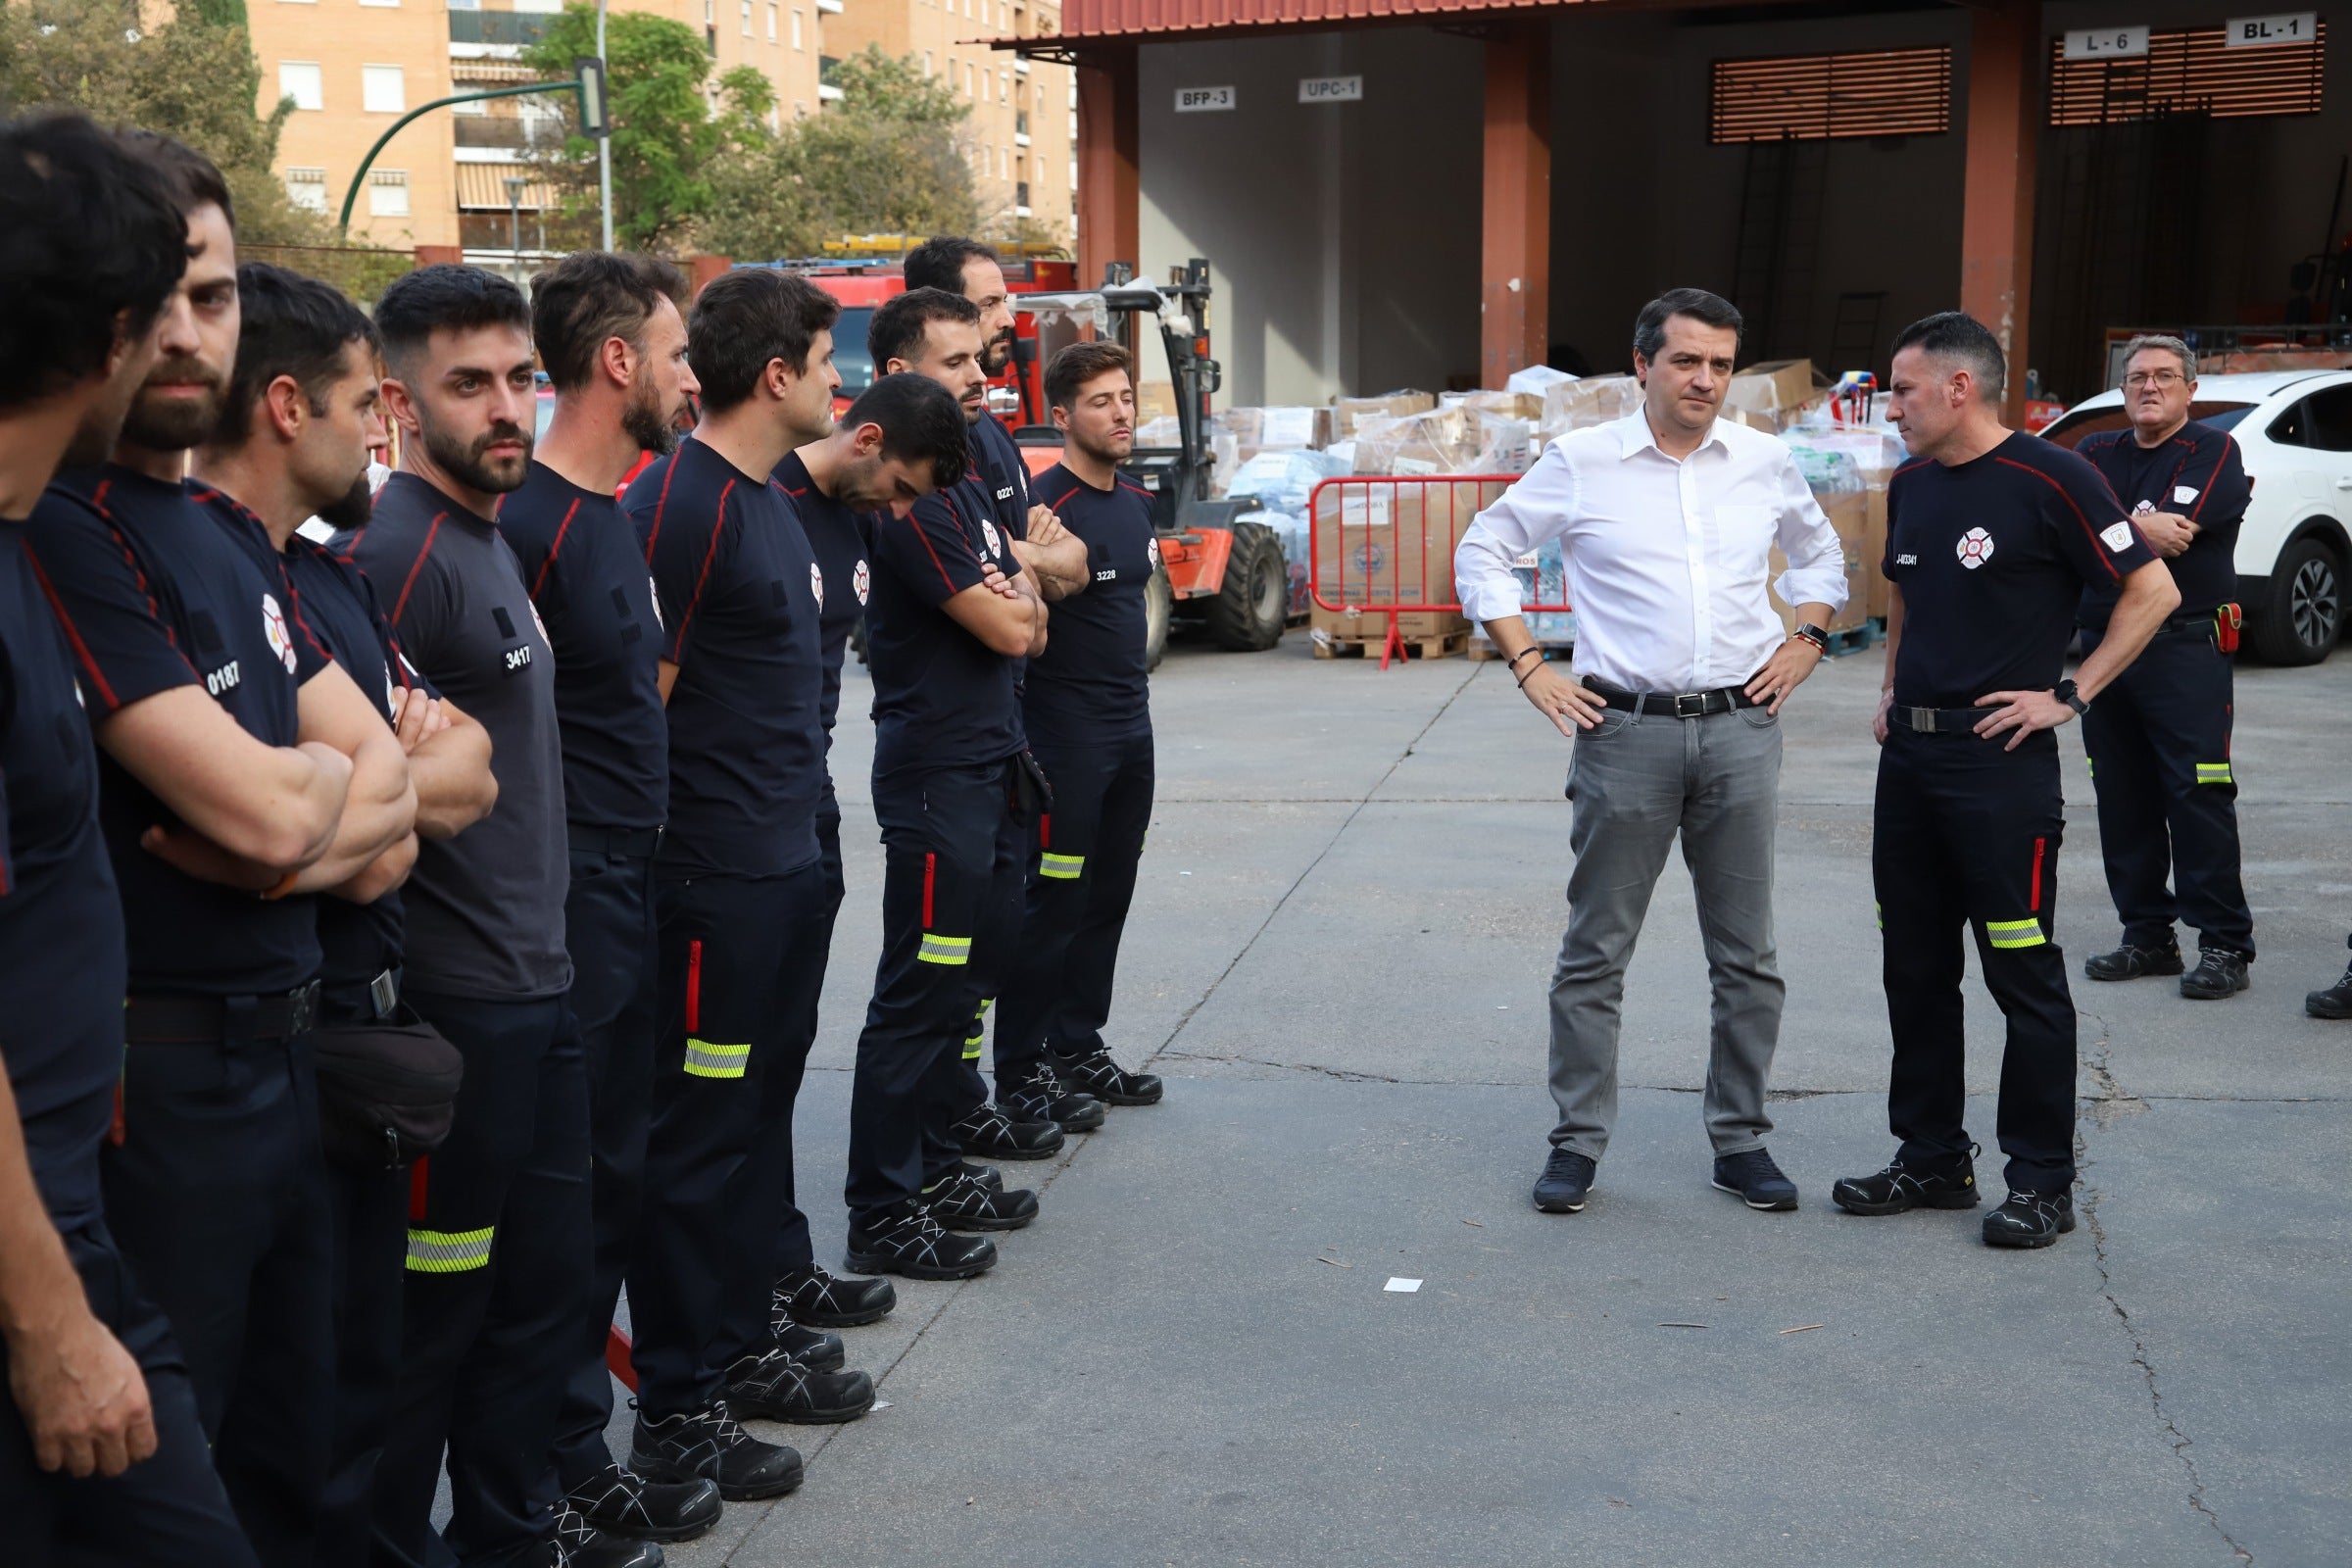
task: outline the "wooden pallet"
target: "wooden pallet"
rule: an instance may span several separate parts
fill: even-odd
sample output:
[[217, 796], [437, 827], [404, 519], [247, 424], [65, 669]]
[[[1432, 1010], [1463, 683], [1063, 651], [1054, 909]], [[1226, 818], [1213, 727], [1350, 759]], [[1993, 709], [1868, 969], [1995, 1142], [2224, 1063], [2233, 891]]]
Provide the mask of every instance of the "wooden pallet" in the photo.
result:
[[[1346, 658], [1380, 657], [1387, 645], [1385, 634], [1357, 639], [1325, 632], [1314, 637], [1313, 655], [1317, 660]], [[1401, 639], [1403, 657], [1425, 659], [1451, 657], [1465, 652], [1470, 634], [1465, 630], [1435, 637]]]
[[1866, 620], [1855, 626], [1833, 631], [1827, 634], [1826, 657], [1836, 657], [1866, 651], [1884, 638], [1884, 623], [1876, 620]]

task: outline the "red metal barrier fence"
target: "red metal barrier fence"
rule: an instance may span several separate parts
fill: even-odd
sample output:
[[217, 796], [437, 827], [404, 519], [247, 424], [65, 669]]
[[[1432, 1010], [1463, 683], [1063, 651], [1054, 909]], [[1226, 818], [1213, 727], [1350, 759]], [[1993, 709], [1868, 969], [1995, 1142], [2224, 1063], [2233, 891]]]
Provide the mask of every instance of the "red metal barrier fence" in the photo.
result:
[[[1309, 594], [1316, 609], [1336, 615], [1385, 615], [1381, 667], [1403, 653], [1408, 618], [1460, 614], [1453, 577], [1454, 551], [1474, 517], [1516, 481], [1513, 475], [1354, 475], [1322, 480], [1309, 495]], [[1543, 575], [1532, 556], [1521, 561], [1523, 609], [1529, 612], [1568, 612], [1563, 584], [1547, 600], [1540, 596]]]

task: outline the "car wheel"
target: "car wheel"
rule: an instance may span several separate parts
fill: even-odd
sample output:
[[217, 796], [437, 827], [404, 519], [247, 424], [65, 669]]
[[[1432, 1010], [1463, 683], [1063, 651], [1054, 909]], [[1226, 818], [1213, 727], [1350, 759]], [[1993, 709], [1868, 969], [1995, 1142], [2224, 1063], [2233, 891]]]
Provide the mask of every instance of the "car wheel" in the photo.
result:
[[2324, 661], [2341, 634], [2344, 611], [2343, 566], [2323, 541], [2308, 536], [2291, 541], [2281, 550], [2271, 574], [2264, 604], [2250, 608], [2249, 648], [2264, 662], [2282, 665], [2306, 665]]

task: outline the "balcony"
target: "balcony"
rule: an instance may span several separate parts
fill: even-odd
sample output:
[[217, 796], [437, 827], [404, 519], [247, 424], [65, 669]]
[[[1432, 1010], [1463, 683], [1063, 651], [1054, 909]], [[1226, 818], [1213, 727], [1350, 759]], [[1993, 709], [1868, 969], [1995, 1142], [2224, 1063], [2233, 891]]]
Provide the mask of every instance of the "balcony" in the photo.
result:
[[1015, 116], [1015, 145], [1019, 147], [1029, 147], [1032, 143], [1031, 139], [1029, 115], [1026, 110], [1017, 110]]
[[839, 72], [842, 62], [840, 58], [820, 55], [818, 96], [821, 102], [840, 102], [845, 95], [838, 81]]
[[550, 14], [454, 10], [448, 13], [450, 43], [459, 44], [526, 47], [539, 41], [550, 19]]
[[843, 0], [815, 0], [815, 8], [819, 13], [839, 15], [843, 14], [844, 8]]
[[1026, 217], [1031, 216], [1030, 199], [1030, 185], [1028, 181], [1022, 180], [1015, 183], [1015, 211], [1017, 216]]
[[516, 152], [531, 146], [530, 123], [520, 117], [512, 115], [457, 115], [452, 117], [456, 147], [462, 149], [498, 149]]

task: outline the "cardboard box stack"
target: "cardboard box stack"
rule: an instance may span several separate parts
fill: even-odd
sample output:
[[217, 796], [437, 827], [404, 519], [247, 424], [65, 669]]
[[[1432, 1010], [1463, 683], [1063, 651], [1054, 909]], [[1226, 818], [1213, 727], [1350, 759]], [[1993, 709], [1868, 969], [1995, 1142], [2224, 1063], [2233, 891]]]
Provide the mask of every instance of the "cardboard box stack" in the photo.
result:
[[1333, 407], [1335, 439], [1345, 441], [1354, 437], [1359, 423], [1368, 418], [1384, 418], [1425, 412], [1435, 408], [1438, 401], [1432, 394], [1409, 390], [1401, 390], [1375, 397], [1336, 398]]
[[1827, 389], [1816, 390], [1811, 361], [1799, 359], [1758, 363], [1736, 372], [1725, 395], [1724, 414], [1755, 428], [1779, 434], [1797, 424], [1811, 408], [1826, 401]]

